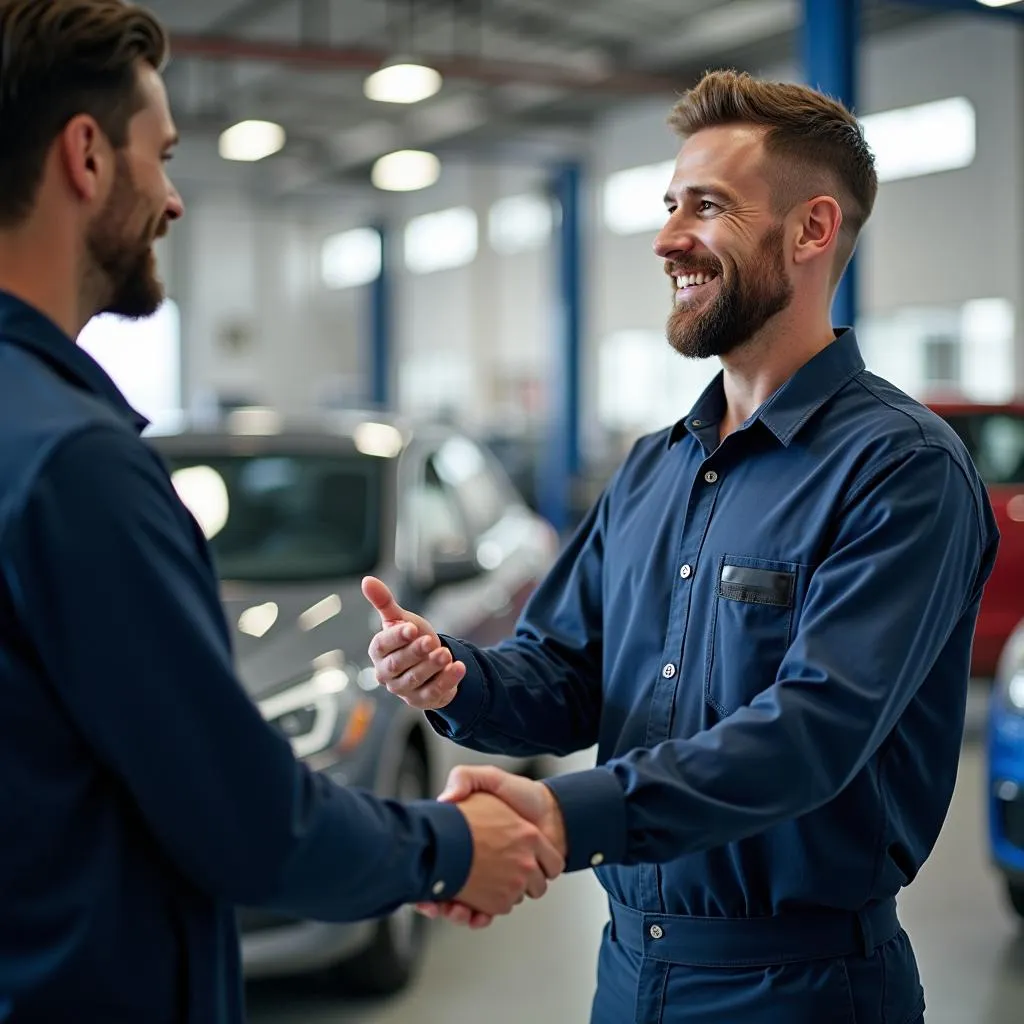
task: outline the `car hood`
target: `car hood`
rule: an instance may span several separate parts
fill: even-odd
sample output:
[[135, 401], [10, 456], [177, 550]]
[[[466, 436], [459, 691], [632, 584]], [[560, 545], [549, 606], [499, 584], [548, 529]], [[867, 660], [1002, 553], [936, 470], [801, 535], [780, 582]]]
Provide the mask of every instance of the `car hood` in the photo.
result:
[[[367, 648], [379, 621], [361, 593], [358, 579], [316, 584], [222, 584], [222, 602], [232, 634], [237, 669], [242, 683], [253, 698], [259, 699], [286, 683], [300, 681], [314, 670], [313, 660], [340, 650], [346, 664], [358, 671], [369, 663]], [[242, 629], [243, 625], [262, 628], [272, 618], [273, 623], [260, 638]]]

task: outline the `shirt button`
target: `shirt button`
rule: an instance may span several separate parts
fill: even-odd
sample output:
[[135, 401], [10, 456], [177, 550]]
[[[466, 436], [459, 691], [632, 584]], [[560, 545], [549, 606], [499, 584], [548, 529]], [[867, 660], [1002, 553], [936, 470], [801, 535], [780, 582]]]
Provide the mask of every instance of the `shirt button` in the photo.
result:
[[604, 857], [602, 853], [598, 852], [593, 855], [590, 860], [590, 865], [593, 867], [597, 867], [601, 865], [604, 861]]
[[704, 477], [705, 481], [709, 484], [713, 484], [717, 482], [718, 478], [717, 472], [713, 471], [708, 471]]
[[437, 881], [432, 888], [432, 891], [435, 896], [440, 896], [444, 891], [446, 887], [445, 883], [442, 881]]
[[680, 570], [680, 575], [683, 580], [687, 579], [691, 576], [693, 571], [691, 566], [688, 564], [684, 564]]
[[699, 428], [703, 425], [703, 421], [699, 419], [695, 419], [692, 421], [692, 425]]
[[664, 666], [661, 674], [667, 679], [673, 678], [676, 673], [676, 668], [674, 664], [669, 663]]
[[659, 925], [655, 924], [650, 927], [649, 932], [651, 938], [657, 940], [662, 938], [664, 934], [663, 929]]

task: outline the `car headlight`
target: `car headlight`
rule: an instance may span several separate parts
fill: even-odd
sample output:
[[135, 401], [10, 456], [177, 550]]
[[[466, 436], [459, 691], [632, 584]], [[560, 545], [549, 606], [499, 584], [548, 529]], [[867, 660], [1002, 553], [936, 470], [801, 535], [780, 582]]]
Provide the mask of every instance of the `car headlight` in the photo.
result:
[[347, 753], [360, 743], [368, 731], [374, 715], [375, 702], [364, 694], [357, 694], [352, 691], [350, 674], [343, 668], [333, 667], [316, 671], [313, 676], [259, 702], [258, 706], [265, 719], [280, 730], [289, 739], [296, 757], [306, 758], [329, 749], [340, 754]]

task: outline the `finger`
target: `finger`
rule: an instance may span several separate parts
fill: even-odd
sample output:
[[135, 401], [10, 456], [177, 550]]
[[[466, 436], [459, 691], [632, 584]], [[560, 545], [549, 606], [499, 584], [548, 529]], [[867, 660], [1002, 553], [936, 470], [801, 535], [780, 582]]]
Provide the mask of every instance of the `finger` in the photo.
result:
[[437, 903], [419, 903], [415, 905], [415, 910], [423, 916], [432, 919], [437, 919], [441, 914], [441, 910]]
[[404, 642], [404, 630], [398, 630], [404, 644], [383, 657], [374, 661], [378, 679], [386, 683], [398, 695], [417, 689], [451, 664], [451, 655], [447, 648], [439, 648], [439, 642], [431, 636], [420, 637], [412, 642]]
[[[397, 696], [405, 698], [413, 695], [435, 680], [451, 663], [451, 653], [446, 650], [440, 651], [429, 657], [425, 657], [414, 650], [399, 653], [389, 657], [378, 671], [378, 679], [383, 680], [389, 691]], [[389, 670], [392, 664], [400, 666], [412, 659], [414, 663], [404, 671], [396, 672]], [[439, 692], [444, 688], [438, 687]], [[416, 644], [409, 647], [415, 648]]]
[[386, 584], [374, 576], [368, 576], [363, 579], [361, 587], [364, 596], [380, 615], [382, 624], [386, 626], [405, 619], [408, 615], [396, 602], [394, 596]]
[[456, 766], [450, 773], [443, 792], [437, 799], [453, 802], [465, 799], [475, 792], [493, 792], [500, 786], [502, 773], [499, 769], [493, 766]]
[[466, 905], [458, 903], [450, 903], [445, 906], [444, 911], [444, 915], [445, 919], [454, 924], [462, 926], [468, 926], [471, 922], [474, 916], [474, 911]]
[[548, 882], [543, 872], [539, 868], [530, 872], [527, 879], [526, 892], [532, 899], [538, 899], [542, 897], [546, 894], [548, 887]]
[[552, 880], [560, 876], [565, 871], [565, 860], [559, 851], [543, 834], [538, 843], [536, 854], [539, 867], [547, 879]]
[[383, 629], [375, 634], [368, 648], [368, 652], [375, 665], [403, 648], [414, 646], [413, 642], [419, 634], [415, 625], [411, 623], [402, 623]]
[[481, 912], [474, 912], [473, 916], [469, 924], [469, 929], [476, 930], [490, 926], [493, 921], [493, 916]]
[[436, 710], [444, 707], [452, 701], [457, 693], [458, 687], [465, 675], [465, 665], [460, 662], [454, 662], [432, 679], [429, 683], [410, 693], [401, 695], [408, 705], [418, 710]]

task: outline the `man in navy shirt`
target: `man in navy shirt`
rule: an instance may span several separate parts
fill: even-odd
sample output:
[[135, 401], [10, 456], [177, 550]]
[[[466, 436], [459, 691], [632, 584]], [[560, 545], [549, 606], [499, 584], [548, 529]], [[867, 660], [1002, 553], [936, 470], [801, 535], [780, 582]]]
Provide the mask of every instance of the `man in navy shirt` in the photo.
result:
[[203, 536], [177, 498], [164, 467], [138, 436], [145, 425], [96, 363], [73, 340], [94, 313], [148, 316], [163, 299], [151, 246], [184, 211], [164, 168], [177, 139], [159, 72], [167, 50], [164, 33], [152, 15], [116, 0], [0, 0], [0, 838], [0, 1019], [15, 1024], [243, 1024], [244, 1012], [233, 904], [261, 905], [287, 914], [340, 921], [376, 916], [409, 902], [456, 896], [482, 912], [508, 913], [525, 892], [539, 897], [563, 863], [550, 842], [497, 797], [486, 794], [460, 807], [428, 801], [405, 805], [335, 786], [297, 763], [287, 740], [267, 725], [234, 677], [229, 638]]
[[[917, 873], [934, 845], [950, 801], [958, 765], [974, 624], [998, 537], [984, 488], [962, 444], [938, 417], [865, 368], [852, 330], [832, 331], [832, 296], [877, 194], [873, 160], [856, 119], [840, 105], [804, 86], [772, 84], [725, 72], [708, 75], [679, 101], [670, 120], [683, 141], [667, 196], [668, 219], [655, 244], [674, 293], [667, 340], [683, 357], [719, 357], [723, 370], [682, 421], [638, 441], [527, 608], [514, 638], [486, 651], [433, 633], [429, 624], [398, 607], [380, 580], [363, 584], [383, 623], [370, 648], [380, 680], [414, 707], [428, 709], [438, 731], [476, 749], [522, 754], [598, 748], [598, 767], [538, 784], [467, 769], [450, 783], [452, 800], [482, 788], [498, 793], [542, 825], [566, 853], [569, 870], [593, 866], [610, 897], [611, 917], [601, 950], [592, 1024], [727, 1022], [731, 1024], [913, 1024], [923, 1019], [923, 995], [911, 943], [897, 920], [894, 897]], [[411, 622], [419, 635], [409, 642], [398, 633]], [[468, 909], [453, 906], [452, 919], [471, 919]]]

